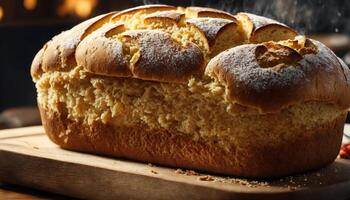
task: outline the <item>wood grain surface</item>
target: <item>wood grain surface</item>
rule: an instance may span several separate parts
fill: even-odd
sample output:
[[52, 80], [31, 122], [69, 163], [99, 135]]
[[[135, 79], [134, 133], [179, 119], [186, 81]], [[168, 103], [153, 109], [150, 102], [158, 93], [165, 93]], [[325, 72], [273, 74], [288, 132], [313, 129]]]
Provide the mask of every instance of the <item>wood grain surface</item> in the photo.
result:
[[65, 150], [61, 149], [47, 139], [42, 127], [30, 127], [26, 128], [4, 130], [0, 131], [0, 181], [7, 183], [22, 185], [42, 190], [79, 198], [98, 199], [346, 199], [350, 197], [350, 161], [341, 159], [336, 160], [332, 165], [320, 170], [275, 180], [249, 180], [205, 174], [198, 174], [184, 169], [180, 170], [124, 160], [103, 157]]

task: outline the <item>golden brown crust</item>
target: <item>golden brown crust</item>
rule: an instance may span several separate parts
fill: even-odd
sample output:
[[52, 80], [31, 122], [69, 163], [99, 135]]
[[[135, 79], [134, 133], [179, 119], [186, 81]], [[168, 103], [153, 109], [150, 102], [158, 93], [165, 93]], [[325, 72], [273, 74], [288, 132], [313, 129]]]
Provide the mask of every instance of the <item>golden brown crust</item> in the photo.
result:
[[134, 77], [146, 80], [153, 80], [157, 81], [186, 83], [193, 76], [201, 76], [205, 66], [203, 54], [199, 48], [194, 44], [190, 43], [185, 46], [183, 46], [177, 42], [172, 40], [169, 34], [156, 30], [133, 30], [123, 33], [123, 36], [137, 41], [139, 48], [139, 56], [135, 61], [132, 71]]
[[[335, 113], [344, 111], [350, 107], [350, 70], [336, 55], [321, 43], [297, 35], [296, 31], [279, 22], [247, 13], [240, 13], [234, 16], [226, 12], [208, 8], [192, 7], [185, 8], [163, 5], [152, 5], [133, 8], [117, 13], [110, 13], [88, 20], [55, 37], [40, 50], [33, 61], [31, 68], [31, 74], [38, 87], [39, 101], [47, 110], [41, 108], [42, 120], [47, 133], [52, 140], [64, 148], [126, 158], [178, 167], [186, 167], [211, 172], [251, 177], [272, 177], [295, 173], [323, 166], [333, 161], [337, 154], [340, 143], [345, 113], [333, 120], [338, 114], [322, 116], [324, 121], [317, 127], [312, 123], [309, 128], [295, 128], [299, 138], [289, 131], [270, 131], [275, 127], [284, 127], [280, 120], [265, 120], [272, 116], [279, 119], [279, 113], [291, 111], [283, 109], [308, 102], [332, 107]], [[113, 82], [117, 77], [149, 80], [149, 90], [142, 91], [134, 85], [125, 84], [121, 93], [121, 101], [139, 97], [134, 95], [146, 94], [145, 98], [152, 97], [155, 84], [164, 84], [181, 83], [182, 89], [174, 93], [185, 91], [185, 99], [190, 95], [195, 100], [185, 104], [195, 107], [197, 112], [203, 110], [197, 106], [202, 105], [209, 110], [216, 102], [225, 107], [221, 110], [224, 115], [217, 114], [216, 110], [199, 120], [176, 118], [187, 131], [171, 128], [167, 120], [172, 119], [171, 113], [162, 113], [154, 119], [169, 129], [150, 129], [151, 125], [150, 121], [138, 121], [139, 114], [131, 127], [118, 127], [107, 119], [119, 119], [117, 115], [125, 111], [113, 95], [107, 105], [94, 98], [95, 92], [113, 87], [107, 93], [97, 94], [102, 99], [114, 92], [118, 95], [115, 85], [104, 88], [102, 80], [107, 79]], [[211, 116], [226, 116], [228, 113], [240, 121], [243, 115], [253, 115], [263, 122], [252, 129], [250, 123], [243, 127], [243, 137], [253, 138], [257, 129], [277, 137], [277, 143], [259, 143], [249, 140], [248, 145], [246, 140], [239, 145], [235, 144], [232, 129], [228, 125], [233, 118], [227, 117], [225, 123], [217, 123], [219, 128], [207, 133], [216, 133], [220, 130], [226, 134], [198, 134], [196, 127], [203, 127], [203, 123]], [[85, 114], [80, 111], [94, 105], [96, 117], [82, 121], [76, 114]], [[68, 82], [72, 80], [82, 81], [87, 84], [75, 84], [70, 90]], [[64, 99], [60, 94], [71, 92], [72, 99]], [[82, 93], [71, 89], [75, 87], [85, 87]], [[207, 98], [216, 101], [206, 104]], [[158, 101], [154, 108], [160, 110]], [[83, 99], [90, 103], [83, 106]], [[136, 87], [125, 91], [124, 87]], [[91, 84], [99, 88], [94, 91]], [[275, 137], [270, 136], [270, 141], [274, 141]], [[303, 121], [302, 117], [294, 120]], [[243, 118], [249, 122], [251, 118]], [[62, 91], [56, 90], [62, 86]], [[58, 108], [62, 102], [62, 109]]]
[[294, 141], [285, 140], [282, 144], [277, 146], [262, 144], [251, 145], [243, 149], [237, 149], [232, 142], [228, 150], [218, 144], [217, 142], [226, 138], [203, 138], [195, 139], [190, 135], [170, 130], [151, 130], [146, 126], [142, 125], [130, 127], [118, 127], [99, 122], [95, 122], [91, 125], [87, 125], [67, 119], [67, 116], [48, 110], [40, 108], [43, 124], [47, 134], [52, 141], [64, 148], [73, 150], [136, 160], [139, 161], [155, 163], [169, 166], [190, 168], [220, 174], [226, 174], [247, 177], [258, 177], [262, 178], [269, 177], [277, 177], [305, 171], [318, 168], [333, 162], [338, 153], [341, 142], [343, 131], [343, 124], [346, 114], [342, 114], [335, 120], [324, 124], [313, 130], [300, 130], [302, 137], [298, 138]]
[[115, 14], [112, 18], [111, 20], [113, 21], [117, 21], [118, 20], [122, 17], [126, 15], [131, 15], [141, 11], [141, 12], [150, 13], [154, 12], [172, 10], [176, 10], [176, 7], [174, 6], [159, 4], [156, 4], [152, 5], [148, 5], [140, 6], [124, 10]]
[[123, 32], [123, 38], [136, 43], [139, 49], [139, 54], [134, 57], [134, 61], [128, 64], [125, 58], [121, 41], [108, 37], [107, 33], [117, 29], [123, 29], [123, 25], [108, 25], [93, 33], [80, 43], [77, 49], [76, 56], [78, 65], [84, 66], [88, 71], [96, 74], [119, 77], [133, 77], [145, 80], [152, 80], [170, 82], [186, 82], [192, 76], [200, 76], [204, 70], [204, 59], [201, 50], [195, 45], [191, 43], [184, 47], [171, 39], [170, 34], [155, 30], [134, 30]]
[[227, 12], [224, 12], [224, 11], [211, 8], [203, 7], [187, 7], [186, 9], [186, 13], [191, 16], [198, 17], [200, 18], [203, 17], [219, 18], [226, 19], [233, 21], [236, 21], [236, 18], [231, 14]]
[[195, 26], [204, 34], [208, 42], [209, 46], [213, 46], [218, 36], [223, 30], [228, 28], [230, 26], [236, 27], [236, 23], [233, 21], [225, 19], [217, 18], [194, 18], [186, 21], [186, 22]]
[[145, 22], [151, 22], [155, 20], [159, 20], [161, 21], [166, 20], [170, 21], [174, 23], [176, 23], [180, 22], [180, 20], [184, 18], [185, 14], [184, 13], [180, 13], [176, 11], [171, 10], [169, 11], [163, 11], [152, 13], [146, 16], [145, 18]]
[[348, 85], [350, 85], [350, 71], [348, 66], [347, 65], [342, 59], [338, 58], [338, 60], [342, 68], [344, 74], [345, 80], [346, 80]]
[[124, 25], [120, 24], [109, 24], [96, 31], [90, 35], [85, 38], [77, 47], [75, 56], [78, 65], [85, 67], [87, 71], [100, 75], [128, 77], [133, 75], [128, 67], [127, 62], [124, 58], [123, 48], [121, 42], [110, 37], [110, 35], [114, 35], [115, 33], [120, 32], [124, 30]]
[[258, 43], [270, 41], [279, 41], [283, 40], [292, 39], [299, 34], [297, 32], [284, 24], [268, 18], [248, 13], [238, 13], [236, 17], [243, 23], [243, 27], [245, 31], [250, 42], [254, 43]]
[[[193, 76], [203, 76], [203, 69], [210, 58], [227, 49], [245, 42], [248, 33], [244, 33], [244, 28], [241, 27], [242, 23], [252, 23], [251, 38], [262, 28], [277, 24], [282, 26], [276, 28], [264, 30], [263, 35], [271, 35], [266, 37], [272, 39], [277, 36], [267, 31], [274, 30], [284, 31], [282, 25], [278, 22], [246, 13], [237, 15], [245, 17], [249, 20], [239, 22], [234, 16], [226, 12], [210, 8], [194, 7], [185, 8], [163, 5], [149, 5], [129, 9], [117, 13], [113, 12], [90, 19], [55, 37], [47, 43], [42, 53], [40, 65], [33, 63], [33, 72], [42, 70], [42, 72], [53, 71], [67, 71], [80, 64], [89, 72], [101, 75], [120, 77], [133, 77], [148, 80], [167, 82], [185, 83]], [[147, 43], [141, 42], [145, 37], [133, 37], [135, 45], [131, 48], [140, 48], [136, 50], [130, 50], [125, 39], [127, 35], [122, 32], [147, 32], [142, 30], [150, 28], [165, 32], [151, 35], [151, 29], [147, 35], [159, 36], [162, 38], [154, 38]], [[187, 23], [197, 28], [183, 37], [182, 35]], [[168, 32], [161, 28], [171, 28], [172, 25], [161, 24], [171, 21], [178, 28]], [[154, 21], [160, 23], [160, 29], [151, 25]], [[173, 56], [163, 55], [168, 52], [163, 50], [168, 48]], [[145, 49], [155, 50], [152, 57]], [[113, 26], [117, 27], [106, 32], [105, 30]], [[202, 34], [195, 37], [197, 31]], [[229, 37], [230, 33], [234, 39]], [[123, 26], [123, 30], [118, 29]], [[193, 56], [191, 60], [187, 58]], [[175, 34], [176, 30], [180, 33]]]
[[38, 53], [35, 56], [32, 63], [31, 68], [31, 75], [34, 80], [37, 80], [42, 72], [43, 72], [41, 66], [42, 68], [42, 62], [43, 52], [45, 51], [46, 45], [41, 49], [40, 49]]
[[83, 33], [80, 38], [80, 41], [84, 39], [87, 36], [104, 25], [105, 24], [117, 13], [119, 13], [116, 11], [105, 14], [101, 15], [100, 15], [96, 17], [91, 19], [91, 21], [88, 20], [87, 23], [88, 21], [87, 25], [83, 25], [86, 26], [85, 31], [84, 28], [82, 30], [81, 27], [77, 28], [81, 31], [83, 31], [84, 31]]
[[[76, 48], [82, 39], [108, 21], [110, 17], [117, 12], [113, 12], [102, 15], [98, 16], [81, 23], [77, 25], [71, 29], [60, 34], [56, 36], [50, 41], [46, 43], [42, 50], [40, 50], [40, 54], [38, 53], [32, 65], [32, 71], [36, 76], [40, 76], [40, 72], [52, 71], [57, 70], [67, 70], [77, 65], [74, 56]], [[37, 64], [40, 63], [40, 66]]]
[[228, 87], [228, 94], [232, 101], [245, 106], [257, 108], [263, 112], [277, 112], [290, 105], [313, 100], [334, 103], [345, 109], [350, 106], [350, 87], [343, 73], [349, 74], [349, 69], [342, 67], [339, 62], [337, 57], [324, 45], [316, 41], [312, 41], [317, 48], [317, 53], [313, 54], [307, 54], [302, 58], [300, 54], [292, 49], [276, 44], [269, 43], [257, 45], [253, 44], [238, 46], [220, 54], [209, 62], [207, 69], [207, 73]]

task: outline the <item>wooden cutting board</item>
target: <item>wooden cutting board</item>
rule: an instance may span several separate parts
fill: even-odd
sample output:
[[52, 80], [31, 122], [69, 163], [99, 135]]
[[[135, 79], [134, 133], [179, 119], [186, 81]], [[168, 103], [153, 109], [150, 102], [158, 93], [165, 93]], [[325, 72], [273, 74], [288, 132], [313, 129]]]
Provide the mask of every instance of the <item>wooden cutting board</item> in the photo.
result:
[[288, 177], [281, 179], [266, 181], [258, 181], [216, 176], [205, 174], [198, 174], [184, 170], [180, 170], [124, 160], [103, 157], [63, 150], [48, 140], [41, 126], [0, 131], [0, 181], [7, 183], [18, 184], [43, 190], [75, 197], [93, 199], [227, 199], [345, 199], [350, 197], [350, 161], [341, 159], [336, 160], [333, 164], [323, 169], [305, 174]]

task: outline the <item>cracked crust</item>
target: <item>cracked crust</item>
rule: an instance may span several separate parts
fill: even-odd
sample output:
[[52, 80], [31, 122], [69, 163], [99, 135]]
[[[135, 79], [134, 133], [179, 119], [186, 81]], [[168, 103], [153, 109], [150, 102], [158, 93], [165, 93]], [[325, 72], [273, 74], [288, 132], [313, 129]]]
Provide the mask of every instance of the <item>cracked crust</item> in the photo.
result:
[[77, 61], [77, 64], [86, 68], [86, 70], [96, 74], [110, 76], [114, 76], [129, 77], [133, 75], [128, 67], [126, 59], [124, 58], [123, 47], [121, 42], [110, 37], [115, 33], [124, 31], [124, 25], [120, 24], [108, 24], [85, 38], [79, 45], [77, 48], [75, 56]]
[[75, 66], [76, 66], [75, 53], [77, 47], [80, 42], [88, 35], [97, 29], [108, 21], [116, 12], [113, 12], [101, 15], [88, 20], [81, 23], [69, 30], [61, 33], [53, 38], [45, 44], [43, 48], [38, 52], [33, 61], [31, 67], [31, 72], [33, 79], [37, 79], [42, 73], [47, 71], [64, 70], [69, 70]]
[[[209, 46], [213, 46], [215, 44], [215, 40], [217, 39], [219, 34], [230, 26], [234, 28], [235, 28], [236, 24], [235, 22], [230, 20], [217, 18], [197, 18], [193, 19], [190, 19], [186, 21], [186, 22], [195, 26], [203, 33], [208, 42]], [[235, 29], [232, 29], [228, 31], [231, 31]]]
[[[283, 39], [274, 33], [279, 30], [285, 32], [286, 26], [273, 20], [246, 13], [240, 13], [234, 16], [226, 12], [210, 8], [194, 7], [185, 8], [163, 5], [149, 5], [129, 9], [117, 13], [113, 12], [90, 19], [55, 37], [45, 45], [33, 61], [31, 72], [34, 79], [38, 79], [42, 73], [50, 71], [69, 71], [77, 65], [81, 65], [88, 71], [95, 74], [118, 77], [132, 77], [142, 79], [166, 82], [185, 83], [192, 77], [205, 76], [204, 71], [205, 66], [211, 58], [229, 48], [246, 43], [248, 39], [252, 41], [261, 29], [267, 31], [261, 35], [267, 35], [275, 41]], [[143, 32], [142, 37], [134, 37], [130, 48], [126, 32]], [[297, 34], [292, 29], [288, 28], [286, 38], [290, 38], [290, 33]], [[160, 33], [155, 34], [155, 30], [144, 31], [144, 29], [157, 29]], [[153, 35], [153, 39], [148, 36], [146, 41], [146, 35]], [[145, 50], [150, 49], [153, 54]], [[167, 49], [172, 52], [168, 55]]]
[[158, 30], [131, 30], [123, 33], [123, 36], [131, 40], [136, 40], [139, 50], [137, 57], [134, 61], [132, 72], [134, 77], [146, 80], [151, 80], [167, 82], [186, 82], [193, 76], [200, 76], [204, 70], [204, 59], [201, 51], [194, 43], [190, 43], [186, 46], [182, 47], [181, 44], [171, 40], [170, 35]]

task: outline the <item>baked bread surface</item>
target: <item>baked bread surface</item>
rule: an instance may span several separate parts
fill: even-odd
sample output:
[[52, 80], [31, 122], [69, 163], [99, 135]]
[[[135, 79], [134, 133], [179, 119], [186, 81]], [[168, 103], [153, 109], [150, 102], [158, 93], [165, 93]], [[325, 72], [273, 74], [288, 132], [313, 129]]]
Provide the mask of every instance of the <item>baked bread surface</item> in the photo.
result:
[[345, 117], [350, 103], [350, 73], [348, 68], [334, 53], [321, 43], [304, 37], [285, 25], [270, 19], [247, 13], [232, 14], [210, 8], [190, 7], [186, 8], [163, 5], [152, 5], [138, 7], [119, 12], [113, 12], [90, 19], [55, 37], [44, 45], [33, 60], [31, 74], [38, 90], [38, 101], [44, 127], [51, 140], [64, 148], [161, 164], [177, 167], [186, 167], [210, 172], [249, 177], [277, 177], [320, 167], [332, 162], [337, 155], [340, 146]]

